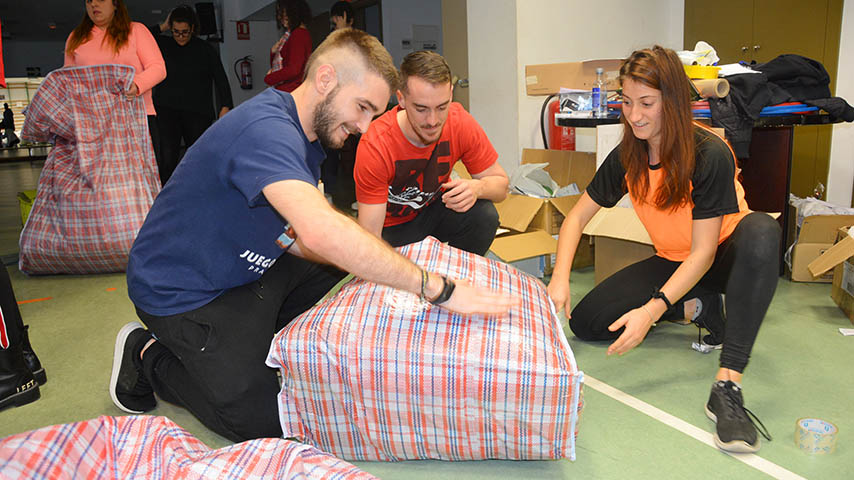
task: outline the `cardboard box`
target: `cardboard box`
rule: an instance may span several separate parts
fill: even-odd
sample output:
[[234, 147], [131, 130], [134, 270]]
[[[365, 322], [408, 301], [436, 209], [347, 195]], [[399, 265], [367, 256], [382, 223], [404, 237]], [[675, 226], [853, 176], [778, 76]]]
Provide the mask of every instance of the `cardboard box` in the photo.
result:
[[[854, 225], [854, 215], [816, 215], [805, 217], [791, 249], [791, 265], [788, 270], [791, 281], [804, 282], [830, 283], [834, 280], [831, 272], [827, 272], [815, 277], [809, 268], [810, 264], [829, 249], [834, 243], [837, 237], [838, 228]], [[796, 216], [789, 216], [793, 219], [789, 224], [796, 224]], [[789, 232], [790, 239], [794, 236], [794, 232]]]
[[832, 282], [831, 297], [854, 324], [854, 237], [850, 236], [854, 233], [854, 229], [844, 227], [837, 229], [837, 242], [823, 254], [809, 264], [808, 269], [813, 276], [822, 276], [832, 269]]
[[655, 251], [650, 238], [645, 228], [640, 221], [633, 208], [619, 207], [600, 209], [588, 223], [583, 232], [593, 238], [595, 258], [594, 263], [595, 267], [594, 274], [596, 284], [625, 267], [654, 255]]
[[619, 88], [618, 75], [623, 59], [604, 59], [602, 60], [589, 60], [581, 62], [574, 62], [533, 65], [526, 65], [525, 70], [526, 91], [527, 95], [547, 95], [557, 93], [561, 87], [588, 90], [592, 89], [596, 81], [596, 67], [603, 67], [607, 89], [612, 91]]
[[557, 240], [542, 230], [515, 234], [503, 235], [496, 237], [487, 254], [487, 258], [498, 259], [538, 278], [542, 278], [546, 274], [547, 260], [551, 254], [557, 250]]
[[[576, 195], [552, 198], [539, 198], [522, 195], [510, 194], [506, 200], [496, 204], [501, 226], [519, 233], [540, 231], [549, 236], [558, 234], [563, 220], [581, 196]], [[522, 163], [548, 163], [546, 170], [561, 187], [575, 183], [582, 192], [595, 175], [595, 154], [591, 153], [558, 150], [524, 149], [522, 155]], [[593, 257], [589, 237], [583, 236], [573, 262], [573, 268], [582, 268], [593, 264]], [[519, 250], [513, 255], [519, 259], [532, 257], [546, 253], [535, 254], [540, 245], [529, 245], [520, 241], [513, 241], [513, 247]], [[551, 273], [551, 260], [549, 256], [545, 270], [546, 274]], [[553, 239], [554, 247], [549, 254], [556, 252], [557, 241]]]

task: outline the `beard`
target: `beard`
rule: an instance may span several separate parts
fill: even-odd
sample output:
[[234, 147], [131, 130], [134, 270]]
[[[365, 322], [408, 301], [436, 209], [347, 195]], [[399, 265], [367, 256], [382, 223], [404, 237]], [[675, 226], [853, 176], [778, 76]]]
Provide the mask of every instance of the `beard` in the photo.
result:
[[340, 140], [335, 140], [334, 135], [335, 131], [340, 127], [337, 116], [335, 112], [332, 104], [339, 91], [340, 86], [336, 86], [322, 102], [316, 106], [313, 115], [313, 124], [315, 132], [322, 145], [325, 147], [333, 149], [340, 149], [343, 145], [347, 138], [346, 136]]

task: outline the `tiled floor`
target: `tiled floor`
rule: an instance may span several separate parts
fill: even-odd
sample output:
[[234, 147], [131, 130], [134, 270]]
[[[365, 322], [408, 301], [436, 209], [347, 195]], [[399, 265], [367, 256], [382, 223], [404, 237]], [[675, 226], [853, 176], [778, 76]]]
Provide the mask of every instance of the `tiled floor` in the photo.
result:
[[[796, 284], [782, 279], [759, 336], [744, 381], [746, 404], [766, 425], [774, 437], [756, 456], [732, 457], [669, 425], [680, 421], [706, 435], [715, 428], [702, 412], [717, 365], [717, 354], [702, 355], [689, 348], [697, 333], [695, 327], [666, 324], [656, 327], [643, 344], [622, 358], [605, 357], [606, 344], [580, 342], [566, 330], [580, 368], [588, 378], [576, 461], [528, 462], [492, 461], [454, 463], [434, 461], [390, 463], [356, 462], [364, 469], [386, 479], [487, 478], [679, 478], [759, 478], [792, 474], [815, 479], [849, 478], [854, 462], [854, 417], [849, 413], [854, 391], [854, 338], [840, 335], [837, 328], [853, 326], [829, 298], [829, 284]], [[12, 264], [8, 266], [18, 300], [48, 299], [20, 305], [26, 323], [31, 324], [31, 340], [46, 369], [49, 379], [38, 402], [0, 412], [0, 437], [48, 425], [123, 413], [111, 404], [107, 388], [115, 332], [125, 323], [136, 318], [127, 296], [124, 275], [25, 277]], [[0, 222], [5, 236], [0, 239], [0, 253], [8, 253], [16, 205], [10, 192], [34, 186], [36, 167], [18, 163], [15, 167], [0, 164]], [[818, 416], [839, 426], [837, 450], [832, 455], [812, 457], [799, 451], [793, 440], [797, 418]], [[183, 409], [161, 402], [153, 413], [171, 418], [214, 448], [230, 442], [206, 429]], [[573, 274], [573, 297], [576, 302], [594, 285], [591, 270]], [[657, 409], [651, 416], [623, 402], [642, 402]], [[608, 390], [608, 385], [626, 393], [627, 398]]]

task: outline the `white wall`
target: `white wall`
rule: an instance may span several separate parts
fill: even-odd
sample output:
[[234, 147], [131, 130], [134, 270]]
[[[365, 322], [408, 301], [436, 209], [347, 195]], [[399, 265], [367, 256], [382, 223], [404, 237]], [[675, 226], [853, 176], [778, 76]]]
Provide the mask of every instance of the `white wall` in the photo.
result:
[[438, 27], [438, 47], [437, 52], [443, 52], [441, 28], [442, 24], [441, 7], [441, 0], [390, 0], [382, 3], [382, 15], [383, 43], [393, 57], [395, 65], [399, 66], [404, 56], [413, 50], [403, 50], [400, 42], [404, 39], [412, 39], [412, 25], [433, 25]]
[[40, 67], [42, 76], [55, 69], [62, 67], [64, 56], [63, 50], [65, 45], [64, 40], [60, 41], [16, 41], [12, 39], [4, 39], [2, 44], [3, 50], [4, 71], [7, 77], [26, 77], [26, 67]]
[[[269, 21], [250, 21], [250, 40], [237, 40], [235, 20], [243, 20], [246, 8], [240, 0], [224, 0], [221, 10], [224, 42], [220, 44], [220, 56], [231, 86], [233, 99], [235, 106], [261, 92], [267, 87], [263, 80], [270, 66], [269, 59], [270, 49], [281, 35], [272, 16]], [[247, 55], [253, 55], [253, 90], [244, 90], [240, 88], [238, 79], [234, 72], [234, 65], [237, 60]], [[266, 2], [253, 2], [258, 5]]]
[[[539, 119], [540, 112], [545, 96], [527, 96], [525, 92], [524, 66], [530, 64], [568, 62], [599, 58], [624, 58], [635, 50], [657, 44], [677, 50], [683, 49], [684, 2], [680, 0], [647, 0], [640, 2], [629, 0], [600, 0], [594, 3], [577, 0], [538, 0], [536, 9], [530, 8], [529, 2], [519, 1], [517, 15], [519, 68], [518, 73], [519, 121], [518, 134], [522, 148], [543, 148]], [[595, 129], [576, 129], [577, 150], [595, 151]], [[597, 23], [582, 20], [595, 15], [603, 21]]]
[[[852, 199], [852, 185], [854, 185], [854, 124], [848, 123], [834, 125], [833, 132], [828, 180], [827, 200], [832, 203], [844, 206], [850, 206]], [[850, 0], [844, 3], [843, 10], [836, 89], [834, 95], [846, 99], [850, 104], [854, 104], [854, 57], [852, 53], [854, 49], [854, 1]]]
[[468, 0], [467, 7], [470, 112], [483, 128], [499, 155], [499, 162], [508, 172], [512, 172], [519, 163], [520, 147], [517, 127], [522, 121], [519, 116], [517, 97], [519, 64], [517, 54], [516, 0]]
[[[623, 58], [635, 49], [656, 44], [682, 50], [684, 5], [682, 0], [649, 0], [642, 2], [630, 0], [601, 0], [595, 3], [577, 0], [468, 0], [470, 111], [482, 125], [498, 151], [502, 166], [510, 172], [519, 164], [522, 148], [542, 148], [539, 120], [540, 109], [545, 96], [526, 96], [523, 67], [530, 64], [576, 61], [595, 58]], [[595, 135], [591, 129], [578, 129], [577, 134], [578, 149], [595, 149]], [[602, 21], [595, 23], [587, 21], [594, 16]]]

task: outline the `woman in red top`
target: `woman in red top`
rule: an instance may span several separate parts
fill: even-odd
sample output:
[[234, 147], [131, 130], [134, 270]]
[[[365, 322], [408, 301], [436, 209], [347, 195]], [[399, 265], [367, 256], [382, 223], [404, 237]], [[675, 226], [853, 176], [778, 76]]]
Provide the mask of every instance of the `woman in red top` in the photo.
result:
[[[282, 91], [291, 92], [302, 83], [305, 72], [305, 66], [312, 51], [312, 41], [309, 33], [304, 24], [311, 19], [311, 11], [305, 0], [277, 0], [277, 21], [290, 32], [278, 52], [271, 52], [271, 67], [264, 79], [265, 83]], [[281, 58], [276, 58], [277, 54]]]
[[[623, 91], [623, 138], [620, 145], [611, 152], [561, 227], [555, 270], [547, 289], [557, 308], [566, 310], [571, 330], [582, 340], [613, 340], [606, 353], [622, 355], [641, 343], [654, 323], [662, 319], [692, 321], [711, 332], [695, 348], [706, 352], [722, 344], [719, 367], [705, 411], [716, 424], [715, 442], [722, 449], [738, 452], [753, 452], [760, 448], [757, 430], [744, 407], [740, 383], [751, 350], [777, 284], [779, 258], [780, 227], [775, 220], [763, 213], [748, 210], [734, 155], [725, 140], [692, 121], [688, 80], [676, 53], [658, 46], [634, 52], [622, 65], [619, 76]], [[626, 192], [652, 240], [657, 254], [617, 272], [590, 291], [570, 313], [570, 268], [583, 228], [600, 208], [614, 206]], [[723, 308], [721, 293], [725, 294], [726, 315]]]

